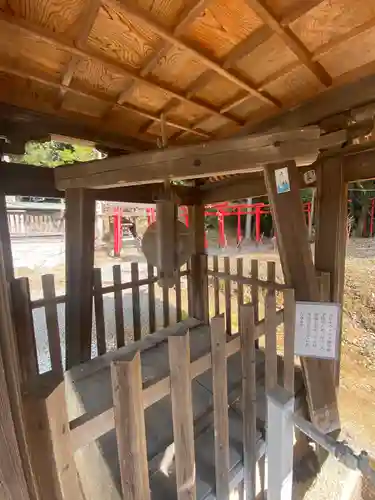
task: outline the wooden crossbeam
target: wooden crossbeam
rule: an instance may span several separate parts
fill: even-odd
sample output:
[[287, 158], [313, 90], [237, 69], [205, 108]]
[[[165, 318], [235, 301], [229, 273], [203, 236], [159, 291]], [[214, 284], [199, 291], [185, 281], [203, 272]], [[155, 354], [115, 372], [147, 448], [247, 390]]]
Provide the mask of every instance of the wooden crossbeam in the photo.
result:
[[120, 4], [123, 9], [134, 19], [136, 19], [143, 24], [146, 25], [159, 36], [167, 42], [184, 50], [189, 52], [209, 68], [232, 83], [236, 85], [255, 97], [266, 103], [277, 107], [281, 107], [281, 104], [277, 100], [258, 91], [254, 86], [226, 70], [219, 64], [191, 46], [187, 43], [182, 41], [169, 30], [156, 21], [150, 14], [143, 9], [138, 7], [134, 4], [126, 3], [120, 0], [109, 0], [116, 5]]
[[288, 26], [282, 26], [269, 8], [268, 8], [263, 0], [246, 0], [247, 3], [256, 13], [281, 39], [297, 57], [316, 77], [326, 88], [332, 84], [332, 78], [324, 68], [318, 63], [312, 60], [312, 55]]
[[83, 166], [77, 165], [54, 169], [58, 189], [64, 189], [72, 187], [85, 187], [98, 188], [115, 186], [156, 182], [163, 182], [167, 178], [171, 180], [206, 177], [212, 175], [223, 175], [244, 172], [260, 171], [265, 163], [284, 161], [297, 158], [301, 164], [312, 164], [320, 149], [324, 149], [345, 143], [347, 139], [346, 131], [339, 131], [319, 137], [320, 129], [315, 127], [308, 127], [304, 129], [250, 136], [242, 139], [230, 139], [191, 146], [161, 150], [90, 162]]

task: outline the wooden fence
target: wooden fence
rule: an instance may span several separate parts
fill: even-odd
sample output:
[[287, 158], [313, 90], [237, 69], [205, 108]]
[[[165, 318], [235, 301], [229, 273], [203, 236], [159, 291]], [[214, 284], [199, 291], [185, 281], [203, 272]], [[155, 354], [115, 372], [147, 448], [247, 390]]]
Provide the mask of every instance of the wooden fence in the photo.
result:
[[[73, 385], [111, 367], [113, 390], [113, 403], [93, 412], [88, 410], [77, 417], [70, 418], [65, 393], [57, 309], [57, 305], [65, 302], [66, 296], [56, 296], [53, 275], [43, 275], [43, 298], [31, 301], [28, 279], [20, 278], [11, 283], [16, 322], [16, 330], [24, 392], [26, 428], [31, 430], [29, 434], [30, 457], [39, 464], [41, 481], [50, 484], [47, 479], [53, 477], [66, 498], [82, 499], [74, 457], [76, 453], [111, 430], [116, 428], [123, 497], [130, 500], [143, 500], [149, 497], [144, 411], [165, 397], [171, 395], [178, 493], [179, 500], [195, 498], [196, 478], [194, 471], [194, 427], [191, 390], [192, 380], [212, 369], [212, 385], [214, 408], [216, 488], [222, 498], [228, 498], [227, 493], [232, 486], [228, 478], [228, 392], [224, 382], [228, 359], [239, 353], [242, 360], [242, 406], [244, 457], [239, 477], [244, 480], [247, 491], [255, 489], [255, 470], [257, 458], [255, 347], [260, 338], [265, 336], [265, 384], [267, 390], [278, 382], [277, 351], [280, 347], [277, 338], [277, 327], [284, 323], [282, 352], [284, 356], [283, 386], [294, 393], [294, 291], [275, 281], [275, 262], [267, 263], [267, 280], [259, 279], [259, 262], [251, 261], [249, 277], [244, 273], [242, 260], [237, 260], [235, 274], [229, 258], [219, 259], [213, 258], [207, 273], [212, 282], [212, 293], [208, 299], [212, 316], [210, 329], [211, 347], [196, 359], [190, 359], [189, 331], [201, 323], [193, 318], [182, 319], [181, 280], [174, 289], [177, 325], [171, 325], [169, 310], [169, 292], [161, 292], [167, 305], [163, 307], [164, 329], [141, 340], [140, 287], [147, 286], [149, 307], [148, 324], [150, 333], [157, 328], [155, 310], [155, 284], [157, 280], [153, 268], [149, 266], [147, 279], [139, 279], [138, 264], [131, 265], [132, 282], [122, 283], [120, 266], [113, 266], [113, 285], [103, 287], [100, 269], [95, 269], [93, 295], [96, 326], [96, 338], [99, 356], [84, 364], [73, 368], [65, 374], [65, 381], [71, 380]], [[157, 380], [143, 384], [140, 361], [141, 352], [164, 342], [168, 342], [169, 372]], [[36, 342], [32, 314], [33, 309], [44, 307], [51, 363], [51, 370], [39, 377]], [[105, 294], [114, 294], [117, 350], [108, 353], [102, 300]], [[122, 290], [131, 290], [133, 305], [133, 337], [123, 338]], [[236, 317], [242, 334], [233, 334]], [[53, 464], [54, 470], [48, 476], [45, 463]], [[180, 278], [187, 275], [189, 284], [189, 267], [180, 273]]]
[[[92, 352], [99, 356], [107, 353], [108, 347], [117, 349], [134, 341], [140, 340], [143, 335], [142, 330], [146, 329], [147, 333], [152, 333], [162, 326], [167, 327], [171, 324], [181, 321], [183, 315], [187, 316], [187, 304], [183, 302], [181, 278], [189, 276], [189, 268], [179, 271], [175, 286], [172, 290], [162, 286], [161, 299], [156, 300], [155, 293], [155, 285], [159, 279], [152, 265], [147, 267], [147, 278], [139, 278], [139, 263], [131, 263], [131, 281], [122, 282], [121, 265], [114, 265], [112, 269], [113, 284], [104, 286], [102, 280], [102, 271], [99, 267], [93, 270], [93, 307]], [[66, 295], [56, 295], [54, 274], [41, 275], [42, 287], [42, 298], [31, 300], [29, 278], [17, 278], [11, 283], [12, 297], [15, 311], [16, 327], [21, 333], [27, 328], [29, 338], [35, 338], [36, 331], [41, 325], [35, 325], [33, 319], [33, 310], [38, 309], [44, 309], [45, 324], [48, 338], [50, 364], [52, 370], [58, 370], [62, 364], [61, 347], [61, 327], [59, 323], [58, 304], [66, 304]], [[115, 343], [111, 345], [109, 341], [109, 329], [105, 319], [106, 315], [104, 303], [105, 297], [110, 297], [113, 304]], [[127, 326], [124, 322], [124, 297], [122, 293], [127, 290], [131, 290], [131, 320]], [[142, 290], [147, 288], [147, 326], [142, 317], [140, 294]], [[162, 319], [158, 317], [157, 309], [162, 309]], [[24, 342], [19, 349], [26, 348]]]

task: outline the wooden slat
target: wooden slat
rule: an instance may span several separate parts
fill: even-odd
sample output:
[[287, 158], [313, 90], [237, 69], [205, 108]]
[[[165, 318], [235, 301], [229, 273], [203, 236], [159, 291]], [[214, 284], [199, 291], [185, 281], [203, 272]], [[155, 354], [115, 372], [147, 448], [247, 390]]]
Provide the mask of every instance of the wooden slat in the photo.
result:
[[[231, 282], [229, 278], [225, 279], [224, 287], [225, 305], [226, 332], [230, 336], [232, 332], [231, 304]], [[230, 275], [230, 257], [224, 257], [224, 273], [228, 276]]]
[[[148, 284], [148, 302], [149, 324], [149, 332], [152, 333], [156, 330], [156, 323], [155, 300], [155, 286], [153, 281]], [[148, 279], [152, 280], [154, 277], [154, 267], [148, 263]]]
[[163, 281], [162, 290], [163, 310], [163, 325], [164, 327], [168, 327], [170, 323], [170, 319], [169, 300], [169, 290], [168, 286], [164, 283], [164, 279]]
[[[137, 341], [141, 339], [141, 319], [140, 296], [140, 291], [138, 285], [133, 285], [132, 290], [132, 300], [133, 322], [133, 327], [134, 341]], [[138, 282], [139, 278], [139, 270], [137, 261], [136, 262], [131, 263], [131, 279], [133, 283]]]
[[142, 381], [140, 353], [138, 351], [130, 361], [119, 361], [112, 363], [111, 370], [115, 423], [123, 498], [130, 500], [150, 500], [150, 492], [148, 470], [145, 423], [142, 396]]
[[[240, 316], [241, 306], [243, 305], [244, 299], [244, 291], [243, 284], [242, 282], [238, 280], [237, 283], [237, 300], [238, 310], [237, 308], [238, 328], [240, 325]], [[238, 257], [237, 262], [237, 273], [238, 277], [243, 277], [243, 259]]]
[[[41, 496], [45, 499], [49, 498], [66, 500], [70, 499], [84, 500], [79, 480], [73, 453], [71, 446], [68, 413], [66, 403], [65, 384], [60, 375], [56, 375], [52, 372], [43, 375], [43, 382], [26, 393], [24, 398], [25, 412], [27, 416], [27, 423], [28, 433], [31, 440], [33, 457], [37, 474], [44, 482], [51, 477], [54, 484], [54, 497]], [[45, 491], [46, 496], [50, 492]]]
[[331, 276], [329, 272], [322, 272], [320, 275], [320, 300], [324, 302], [330, 302], [331, 300], [331, 290], [330, 288]]
[[42, 286], [44, 298], [48, 301], [45, 306], [45, 315], [51, 364], [52, 371], [57, 374], [62, 374], [63, 371], [61, 349], [61, 343], [58, 319], [57, 305], [55, 299], [55, 288], [54, 275], [50, 274], [42, 275]]
[[295, 374], [294, 359], [295, 361], [294, 350], [295, 324], [295, 304], [294, 289], [289, 289], [284, 291], [283, 296], [284, 294], [284, 379], [283, 384], [285, 389], [294, 395], [294, 384]]
[[178, 500], [195, 500], [196, 496], [196, 479], [194, 445], [194, 431], [190, 363], [190, 351], [189, 332], [187, 331], [184, 335], [180, 336], [169, 337], [168, 342], [170, 373], [170, 386], [172, 406], [173, 428], [175, 453], [176, 471], [177, 493]]
[[122, 291], [120, 287], [121, 283], [121, 265], [113, 265], [113, 281], [115, 289], [114, 292], [114, 311], [115, 315], [116, 337], [116, 342], [117, 348], [123, 347], [125, 344], [125, 330], [124, 325], [123, 304]]
[[[259, 321], [259, 289], [258, 285], [255, 283], [251, 285], [251, 302], [254, 308], [254, 315], [255, 321]], [[258, 260], [252, 258], [251, 263], [251, 271], [250, 269], [252, 279], [257, 280], [259, 279], [259, 271]]]
[[274, 282], [275, 284], [276, 274], [276, 265], [275, 261], [267, 261], [267, 281], [273, 284]]
[[104, 315], [103, 297], [102, 288], [102, 274], [100, 268], [96, 268], [94, 271], [94, 302], [95, 314], [96, 334], [96, 338], [98, 355], [102, 355], [106, 353], [107, 350], [106, 345], [105, 322]]
[[244, 466], [244, 488], [247, 495], [242, 500], [255, 500], [256, 494], [256, 444], [257, 440], [256, 419], [256, 363], [255, 344], [256, 338], [254, 316], [254, 306], [249, 304], [241, 306], [240, 317], [241, 350], [242, 372], [242, 408], [243, 430]]
[[215, 466], [216, 488], [215, 492], [217, 500], [227, 500], [229, 496], [229, 438], [228, 415], [227, 371], [226, 352], [226, 335], [224, 314], [213, 318], [210, 325], [211, 339], [212, 370], [213, 390], [214, 421], [215, 431]]
[[[220, 313], [220, 305], [219, 284], [219, 280], [215, 275], [213, 279], [214, 299], [214, 312], [215, 316], [219, 315]], [[219, 260], [217, 255], [213, 256], [213, 272], [216, 273], [219, 271]]]
[[265, 4], [264, 0], [245, 0], [248, 4], [256, 13], [281, 39], [287, 46], [297, 57], [316, 77], [326, 88], [332, 84], [332, 78], [323, 67], [322, 65], [312, 60], [312, 55], [294, 33], [288, 26], [282, 26], [271, 11]]
[[28, 278], [19, 278], [12, 281], [11, 285], [13, 318], [18, 347], [18, 351], [21, 373], [21, 380], [26, 383], [29, 379], [33, 378], [39, 373], [37, 353], [34, 325], [31, 307], [30, 288]]
[[265, 344], [266, 366], [266, 390], [269, 391], [273, 389], [277, 384], [277, 344], [276, 329], [277, 325], [276, 314], [276, 297], [275, 292], [269, 291], [266, 296], [265, 301]]
[[182, 312], [181, 291], [181, 279], [180, 268], [178, 268], [176, 272], [176, 280], [175, 291], [176, 311], [176, 322], [180, 322], [182, 319]]

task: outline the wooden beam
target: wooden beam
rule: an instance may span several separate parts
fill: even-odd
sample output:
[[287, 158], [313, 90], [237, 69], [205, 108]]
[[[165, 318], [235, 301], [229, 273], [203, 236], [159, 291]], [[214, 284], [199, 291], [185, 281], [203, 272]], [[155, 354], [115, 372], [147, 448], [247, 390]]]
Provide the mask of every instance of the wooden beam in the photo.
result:
[[314, 75], [326, 88], [332, 84], [332, 78], [324, 68], [317, 62], [312, 60], [312, 55], [294, 33], [288, 26], [284, 26], [279, 22], [263, 0], [246, 0], [247, 3], [262, 20], [271, 28], [297, 57]]
[[92, 309], [93, 275], [95, 228], [95, 199], [92, 192], [80, 189], [73, 189], [66, 192], [66, 312], [66, 369], [91, 359]]
[[[4, 266], [5, 272], [5, 276], [8, 282], [14, 279], [14, 271], [12, 253], [10, 236], [7, 215], [5, 195], [4, 191], [0, 192], [0, 240], [2, 247]], [[0, 183], [1, 186], [1, 180]]]
[[185, 51], [189, 52], [209, 68], [221, 76], [244, 90], [255, 97], [266, 103], [278, 107], [282, 106], [276, 99], [269, 97], [265, 94], [256, 90], [256, 88], [242, 79], [231, 73], [219, 64], [191, 46], [187, 43], [182, 41], [178, 38], [169, 30], [154, 19], [148, 12], [143, 9], [138, 7], [134, 4], [130, 4], [121, 0], [109, 0], [116, 5], [120, 5], [131, 17], [146, 25], [159, 36], [167, 42]]
[[[21, 196], [33, 196], [57, 198], [65, 198], [65, 192], [56, 189], [53, 169], [49, 168], [23, 164], [0, 162], [0, 184], [6, 195]], [[97, 201], [110, 201], [144, 203], [154, 203], [160, 196], [163, 191], [163, 186], [160, 184], [150, 184], [142, 186], [130, 186], [123, 188], [117, 188], [100, 190], [98, 189], [93, 191], [93, 195]], [[175, 194], [176, 198], [181, 205], [192, 205], [200, 201], [200, 192], [198, 188], [180, 185], [176, 185], [171, 188]]]
[[[62, 190], [71, 187], [88, 187], [97, 188], [141, 183], [162, 182], [167, 178], [171, 180], [205, 177], [212, 175], [220, 175], [262, 170], [261, 164], [284, 161], [296, 158], [304, 158], [311, 163], [316, 157], [320, 147], [325, 147], [329, 141], [328, 135], [320, 138], [318, 128], [305, 128], [305, 129], [261, 135], [250, 136], [246, 138], [215, 141], [209, 143], [155, 151], [141, 154], [90, 162], [83, 167], [77, 165], [54, 169], [57, 187]], [[340, 133], [336, 136], [332, 136], [332, 141], [340, 144], [345, 140], [346, 136]]]
[[266, 189], [263, 175], [260, 171], [259, 173], [238, 175], [229, 178], [221, 181], [203, 184], [200, 189], [202, 194], [202, 202], [205, 204], [217, 203], [223, 201], [229, 201], [249, 197], [254, 198], [266, 195]]
[[[276, 187], [275, 171], [280, 166], [266, 166], [264, 170], [265, 180], [273, 217], [277, 232], [277, 239], [279, 251], [285, 282], [289, 286], [295, 289], [295, 300], [310, 301], [320, 301], [320, 293], [314, 265], [308, 240], [308, 233], [300, 193], [299, 175], [296, 165], [290, 162], [287, 167], [290, 183], [290, 191], [278, 195]], [[340, 427], [337, 403], [336, 390], [333, 378], [332, 362], [326, 360], [310, 358], [302, 358], [302, 362], [307, 390], [308, 400], [312, 422], [320, 429], [325, 432], [329, 432]]]
[[[330, 277], [330, 301], [343, 305], [345, 270], [345, 258], [346, 252], [348, 208], [347, 204], [348, 196], [348, 184], [344, 178], [343, 163], [341, 158], [329, 158], [320, 165], [317, 170], [317, 201], [315, 249], [315, 266], [318, 271], [329, 273]], [[339, 386], [340, 361], [335, 363], [336, 384]]]
[[278, 129], [301, 127], [310, 124], [318, 123], [328, 117], [348, 111], [354, 108], [358, 108], [367, 104], [375, 102], [375, 73], [358, 80], [331, 88], [300, 105], [275, 116], [264, 120], [255, 124], [250, 122], [239, 132], [236, 135], [242, 136], [250, 133], [258, 133]]

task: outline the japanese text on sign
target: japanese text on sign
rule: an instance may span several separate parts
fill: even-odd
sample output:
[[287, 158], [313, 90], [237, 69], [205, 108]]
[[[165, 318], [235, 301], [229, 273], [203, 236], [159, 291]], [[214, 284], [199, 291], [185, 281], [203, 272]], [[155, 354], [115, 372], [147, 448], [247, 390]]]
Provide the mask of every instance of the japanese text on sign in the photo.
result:
[[295, 346], [295, 354], [300, 356], [333, 359], [337, 359], [341, 309], [339, 304], [331, 303], [296, 302]]

